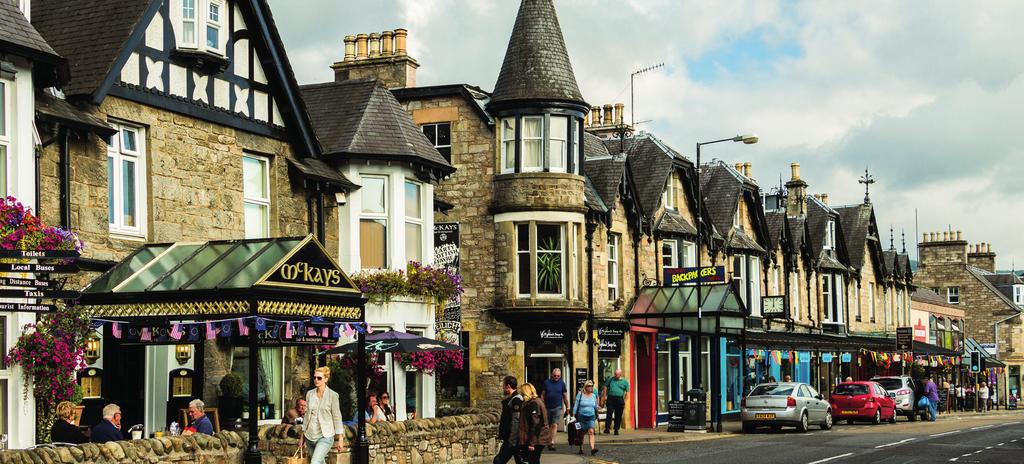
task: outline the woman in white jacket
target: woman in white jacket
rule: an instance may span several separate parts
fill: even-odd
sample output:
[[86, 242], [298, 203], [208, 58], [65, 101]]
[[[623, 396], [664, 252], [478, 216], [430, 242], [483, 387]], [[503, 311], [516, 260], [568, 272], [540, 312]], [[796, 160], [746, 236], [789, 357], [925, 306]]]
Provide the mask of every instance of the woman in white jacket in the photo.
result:
[[315, 389], [309, 390], [306, 395], [307, 409], [303, 419], [304, 428], [303, 441], [300, 446], [308, 445], [311, 449], [310, 454], [311, 464], [325, 464], [328, 453], [333, 449], [340, 453], [344, 447], [344, 427], [340, 407], [339, 395], [326, 386], [330, 375], [330, 369], [326, 367], [319, 367], [314, 372], [314, 381]]

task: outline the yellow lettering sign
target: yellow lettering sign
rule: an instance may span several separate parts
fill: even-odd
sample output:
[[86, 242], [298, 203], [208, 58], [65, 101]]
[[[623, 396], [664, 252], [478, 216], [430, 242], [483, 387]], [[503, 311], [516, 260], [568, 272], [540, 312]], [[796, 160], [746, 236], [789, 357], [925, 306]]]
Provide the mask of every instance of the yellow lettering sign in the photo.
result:
[[311, 266], [308, 263], [302, 262], [291, 264], [284, 264], [279, 271], [279, 275], [283, 280], [297, 282], [309, 285], [318, 285], [326, 287], [341, 284], [341, 271], [337, 269], [322, 268]]

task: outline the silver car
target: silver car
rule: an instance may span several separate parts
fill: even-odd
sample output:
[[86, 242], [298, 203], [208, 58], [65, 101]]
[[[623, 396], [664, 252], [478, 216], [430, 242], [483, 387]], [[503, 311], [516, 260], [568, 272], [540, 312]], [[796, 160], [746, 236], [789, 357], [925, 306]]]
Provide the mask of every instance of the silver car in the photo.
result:
[[806, 432], [811, 424], [818, 425], [824, 430], [831, 429], [833, 422], [829, 403], [809, 384], [797, 382], [786, 382], [782, 383], [769, 383], [757, 385], [741, 403], [741, 415], [744, 432], [751, 432], [758, 426], [770, 426], [776, 430], [784, 426], [795, 426], [799, 432]]

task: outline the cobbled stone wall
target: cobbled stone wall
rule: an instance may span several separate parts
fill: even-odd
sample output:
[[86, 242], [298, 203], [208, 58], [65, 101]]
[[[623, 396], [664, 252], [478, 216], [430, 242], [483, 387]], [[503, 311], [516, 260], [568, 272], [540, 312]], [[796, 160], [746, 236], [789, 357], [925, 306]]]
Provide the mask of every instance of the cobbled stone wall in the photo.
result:
[[585, 213], [586, 209], [584, 205], [584, 178], [578, 175], [557, 173], [518, 173], [514, 174], [503, 174], [495, 177], [493, 210], [497, 212], [520, 211], [540, 211], [547, 210]]

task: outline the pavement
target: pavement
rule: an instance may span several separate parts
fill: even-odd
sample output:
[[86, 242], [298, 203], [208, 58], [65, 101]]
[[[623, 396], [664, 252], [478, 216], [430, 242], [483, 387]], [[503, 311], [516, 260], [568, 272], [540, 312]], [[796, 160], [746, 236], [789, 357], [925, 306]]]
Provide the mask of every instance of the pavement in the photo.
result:
[[814, 430], [803, 435], [787, 428], [780, 432], [761, 431], [753, 434], [743, 434], [740, 422], [724, 422], [722, 433], [671, 433], [662, 428], [650, 430], [622, 430], [618, 436], [599, 434], [597, 444], [599, 454], [589, 457], [589, 445], [584, 445], [585, 457], [575, 454], [576, 449], [565, 444], [565, 435], [560, 433], [555, 452], [547, 451], [541, 456], [544, 464], [673, 463], [698, 459], [703, 464], [735, 464], [737, 456], [756, 456], [757, 464], [786, 463], [827, 464], [838, 463], [1010, 463], [1018, 464], [1024, 461], [1024, 410], [979, 413], [957, 413], [940, 415], [937, 422], [920, 421], [911, 423], [901, 418], [897, 424], [872, 425], [839, 423], [830, 431]]

